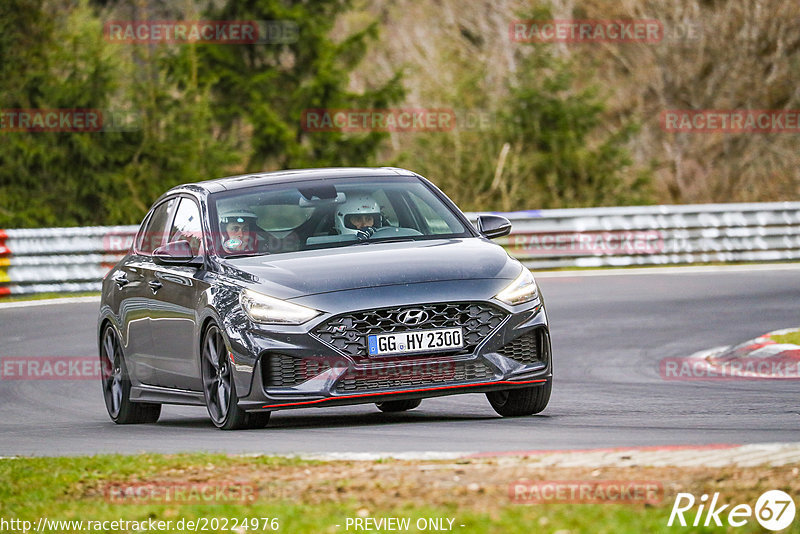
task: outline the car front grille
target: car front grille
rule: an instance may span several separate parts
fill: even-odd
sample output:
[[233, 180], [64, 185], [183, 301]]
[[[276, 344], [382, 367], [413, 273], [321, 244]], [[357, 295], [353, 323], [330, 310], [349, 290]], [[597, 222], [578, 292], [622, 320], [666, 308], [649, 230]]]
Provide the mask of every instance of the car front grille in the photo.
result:
[[331, 368], [329, 362], [295, 357], [276, 353], [267, 353], [262, 358], [262, 374], [263, 382], [266, 387], [290, 387], [295, 386], [315, 377]]
[[483, 380], [490, 380], [494, 378], [494, 371], [482, 361], [448, 361], [444, 360], [426, 364], [363, 369], [348, 371], [336, 386], [336, 391], [340, 393], [413, 387], [448, 383], [471, 382]]
[[530, 365], [545, 363], [540, 360], [538, 349], [538, 332], [532, 332], [517, 338], [503, 346], [498, 352], [502, 355], [523, 364]]
[[[499, 326], [507, 315], [503, 310], [487, 303], [442, 303], [368, 310], [340, 315], [330, 319], [316, 328], [313, 333], [322, 341], [334, 347], [345, 355], [357, 358], [364, 358], [368, 357], [367, 342], [368, 335], [389, 333], [399, 331], [461, 327], [464, 338], [464, 347], [456, 350], [460, 353], [470, 353]], [[398, 316], [409, 311], [422, 314], [424, 319], [417, 324], [411, 325], [402, 322]]]

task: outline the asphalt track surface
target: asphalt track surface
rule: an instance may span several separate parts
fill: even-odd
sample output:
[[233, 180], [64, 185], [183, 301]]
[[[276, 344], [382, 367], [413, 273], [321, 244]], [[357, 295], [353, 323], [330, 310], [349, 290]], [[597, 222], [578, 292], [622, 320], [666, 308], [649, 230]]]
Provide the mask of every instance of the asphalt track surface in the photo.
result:
[[[222, 451], [240, 453], [384, 453], [579, 449], [604, 447], [733, 443], [800, 442], [800, 381], [664, 381], [657, 365], [662, 358], [686, 356], [703, 349], [740, 342], [775, 329], [800, 325], [800, 268], [773, 269], [636, 274], [538, 276], [551, 319], [556, 376], [551, 404], [541, 415], [522, 418], [499, 418], [481, 393], [425, 400], [419, 408], [402, 414], [382, 414], [372, 405], [332, 408], [311, 408], [274, 413], [267, 429], [223, 433], [213, 427], [204, 408], [166, 406], [157, 425], [114, 425], [106, 414], [98, 381], [0, 380], [0, 456], [151, 452]], [[52, 304], [0, 310], [0, 356], [95, 356], [94, 333], [98, 303]]]

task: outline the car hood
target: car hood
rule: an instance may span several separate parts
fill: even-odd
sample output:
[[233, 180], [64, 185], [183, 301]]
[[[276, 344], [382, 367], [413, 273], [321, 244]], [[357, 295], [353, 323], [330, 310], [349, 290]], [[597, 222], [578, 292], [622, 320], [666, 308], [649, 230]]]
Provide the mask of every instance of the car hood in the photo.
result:
[[514, 279], [519, 273], [519, 264], [510, 258], [502, 247], [481, 238], [465, 238], [385, 243], [373, 243], [337, 248], [224, 260], [229, 275], [239, 275], [253, 289], [275, 297], [285, 299], [324, 293], [372, 287], [444, 281], [482, 279]]

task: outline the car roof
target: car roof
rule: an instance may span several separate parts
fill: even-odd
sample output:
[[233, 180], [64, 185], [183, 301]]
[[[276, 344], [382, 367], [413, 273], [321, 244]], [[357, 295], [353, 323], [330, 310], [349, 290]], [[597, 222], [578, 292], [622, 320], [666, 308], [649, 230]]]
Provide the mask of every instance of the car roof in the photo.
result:
[[419, 176], [415, 173], [402, 168], [388, 167], [373, 168], [363, 167], [334, 167], [330, 168], [295, 169], [239, 175], [203, 181], [190, 184], [184, 184], [171, 189], [164, 195], [186, 190], [191, 190], [195, 191], [202, 190], [209, 193], [255, 186], [282, 183], [287, 183], [306, 180], [336, 178], [347, 178], [387, 176]]

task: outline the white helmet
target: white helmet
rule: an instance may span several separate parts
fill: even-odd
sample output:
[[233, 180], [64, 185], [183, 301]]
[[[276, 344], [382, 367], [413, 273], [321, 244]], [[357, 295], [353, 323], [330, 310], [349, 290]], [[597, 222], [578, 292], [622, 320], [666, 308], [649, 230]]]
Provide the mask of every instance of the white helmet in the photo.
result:
[[253, 224], [257, 222], [258, 216], [251, 211], [244, 209], [227, 210], [219, 215], [220, 224], [227, 224], [231, 222], [237, 222], [241, 223], [246, 222]]
[[370, 196], [365, 195], [355, 197], [349, 199], [337, 208], [335, 218], [335, 223], [336, 229], [339, 234], [357, 234], [359, 231], [351, 221], [352, 217], [358, 215], [373, 216], [373, 222], [372, 227], [381, 227], [381, 214], [379, 204]]

